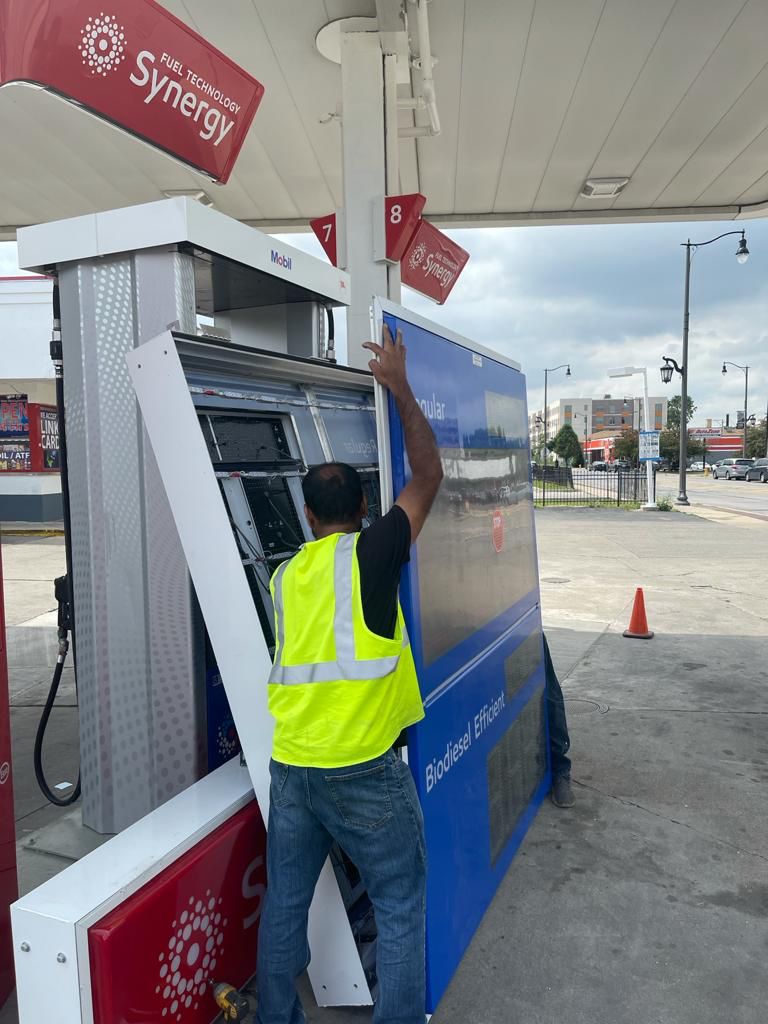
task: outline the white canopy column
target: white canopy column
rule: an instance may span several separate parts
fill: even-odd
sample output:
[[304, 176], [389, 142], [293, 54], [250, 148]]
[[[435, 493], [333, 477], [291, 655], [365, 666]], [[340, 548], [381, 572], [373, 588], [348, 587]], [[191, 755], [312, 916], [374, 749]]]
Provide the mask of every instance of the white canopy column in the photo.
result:
[[399, 302], [400, 293], [399, 267], [374, 261], [374, 218], [383, 216], [383, 196], [397, 193], [399, 185], [398, 159], [397, 56], [383, 53], [380, 32], [341, 32], [343, 175], [344, 213], [341, 226], [346, 252], [345, 266], [351, 273], [353, 282], [352, 299], [347, 315], [348, 363], [354, 367], [366, 367], [370, 355], [360, 347], [363, 341], [370, 339], [370, 302], [373, 295], [385, 296]]

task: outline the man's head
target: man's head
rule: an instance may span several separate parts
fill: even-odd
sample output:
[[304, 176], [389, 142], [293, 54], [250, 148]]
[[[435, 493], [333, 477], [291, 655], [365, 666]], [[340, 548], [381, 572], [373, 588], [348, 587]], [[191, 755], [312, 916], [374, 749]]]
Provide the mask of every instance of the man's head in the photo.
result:
[[367, 512], [367, 503], [364, 497], [359, 476], [353, 468], [343, 463], [328, 463], [312, 467], [304, 478], [302, 484], [307, 521], [313, 533], [318, 539], [335, 532], [354, 532], [360, 530], [363, 518]]

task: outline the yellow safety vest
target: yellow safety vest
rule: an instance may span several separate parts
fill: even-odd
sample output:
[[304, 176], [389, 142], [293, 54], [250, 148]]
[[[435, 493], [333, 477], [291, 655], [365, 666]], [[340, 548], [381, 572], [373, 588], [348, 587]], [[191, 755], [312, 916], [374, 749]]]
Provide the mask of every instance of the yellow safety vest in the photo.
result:
[[425, 717], [409, 640], [399, 603], [394, 639], [382, 638], [369, 630], [364, 620], [356, 548], [359, 534], [335, 534], [307, 544], [289, 561], [279, 566], [272, 579], [271, 589], [275, 611], [276, 650], [268, 687], [270, 710], [276, 721], [273, 748], [273, 758], [287, 764], [305, 767], [335, 768], [360, 763], [380, 756], [389, 749], [404, 728]]

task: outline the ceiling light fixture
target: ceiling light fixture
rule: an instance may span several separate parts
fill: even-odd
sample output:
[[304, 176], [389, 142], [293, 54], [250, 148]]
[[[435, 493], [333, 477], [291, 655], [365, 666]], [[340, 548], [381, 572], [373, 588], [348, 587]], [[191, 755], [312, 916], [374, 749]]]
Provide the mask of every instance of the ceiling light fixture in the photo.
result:
[[583, 184], [580, 195], [584, 198], [595, 199], [604, 199], [615, 198], [624, 190], [630, 179], [629, 177], [613, 177], [611, 178], [588, 178]]

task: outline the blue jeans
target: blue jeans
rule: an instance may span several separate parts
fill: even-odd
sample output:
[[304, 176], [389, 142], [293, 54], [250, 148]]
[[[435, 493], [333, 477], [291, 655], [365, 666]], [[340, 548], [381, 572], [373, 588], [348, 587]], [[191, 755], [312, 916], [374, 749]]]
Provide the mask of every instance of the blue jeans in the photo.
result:
[[308, 911], [319, 874], [335, 840], [357, 867], [373, 905], [377, 929], [377, 972], [379, 991], [373, 1015], [374, 1024], [425, 1024], [425, 907], [426, 861], [423, 820], [410, 768], [391, 751], [371, 761], [339, 769], [299, 768], [272, 761], [269, 820], [267, 838], [267, 890], [260, 928], [258, 952], [258, 1024], [304, 1024], [305, 1017], [296, 989], [296, 980], [310, 964], [307, 930]]
[[560, 777], [571, 778], [571, 760], [566, 756], [570, 745], [563, 694], [552, 660], [546, 636], [544, 636], [545, 669], [546, 685], [545, 683], [548, 720], [551, 769], [553, 781]]

